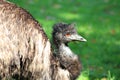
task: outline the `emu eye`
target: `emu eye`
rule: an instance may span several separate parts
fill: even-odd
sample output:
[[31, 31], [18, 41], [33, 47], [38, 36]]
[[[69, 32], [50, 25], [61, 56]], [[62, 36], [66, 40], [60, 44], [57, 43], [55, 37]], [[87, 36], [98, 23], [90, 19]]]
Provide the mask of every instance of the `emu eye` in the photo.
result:
[[72, 34], [69, 33], [66, 33], [65, 36], [68, 37]]

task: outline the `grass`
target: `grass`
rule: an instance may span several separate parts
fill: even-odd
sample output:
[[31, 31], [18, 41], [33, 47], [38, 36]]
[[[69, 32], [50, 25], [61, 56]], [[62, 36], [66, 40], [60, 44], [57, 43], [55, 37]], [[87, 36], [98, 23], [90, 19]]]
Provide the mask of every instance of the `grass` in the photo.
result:
[[50, 40], [51, 38], [52, 26], [54, 23], [61, 22], [72, 23], [76, 23], [76, 28], [78, 32], [88, 40], [86, 43], [70, 43], [69, 45], [74, 52], [80, 56], [83, 67], [83, 70], [81, 74], [77, 80], [119, 80], [120, 78], [120, 8], [120, 1], [118, 0], [71, 0], [46, 0], [42, 1], [38, 0], [8, 0], [12, 2], [13, 2], [22, 7], [26, 9], [33, 15], [35, 19], [39, 21], [49, 38]]

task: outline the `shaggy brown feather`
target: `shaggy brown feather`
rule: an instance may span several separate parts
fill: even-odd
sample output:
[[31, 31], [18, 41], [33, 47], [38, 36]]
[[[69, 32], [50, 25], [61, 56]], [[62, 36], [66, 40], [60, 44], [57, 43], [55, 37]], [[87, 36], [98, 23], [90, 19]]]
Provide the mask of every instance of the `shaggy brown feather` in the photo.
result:
[[[73, 71], [69, 70], [74, 68], [72, 66], [66, 69], [63, 69], [60, 64], [60, 60], [55, 56], [52, 54], [51, 47], [50, 43], [47, 37], [40, 24], [34, 19], [30, 13], [23, 9], [24, 8], [19, 7], [12, 3], [8, 2], [4, 0], [0, 0], [0, 80], [4, 80], [8, 79], [8, 80], [12, 79], [21, 80], [71, 80], [75, 76], [76, 72], [71, 72]], [[70, 65], [76, 65], [75, 62], [73, 62], [74, 64], [71, 63]], [[73, 75], [71, 78], [70, 75]], [[76, 63], [78, 64], [77, 60]], [[76, 69], [80, 70], [77, 68], [76, 68]]]

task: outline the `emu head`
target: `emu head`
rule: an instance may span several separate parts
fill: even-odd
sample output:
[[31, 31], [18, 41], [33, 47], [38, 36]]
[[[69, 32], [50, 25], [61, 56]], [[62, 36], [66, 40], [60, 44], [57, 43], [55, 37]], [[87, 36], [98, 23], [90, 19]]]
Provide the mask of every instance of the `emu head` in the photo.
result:
[[[83, 38], [82, 36], [78, 35], [78, 33], [77, 33], [76, 29], [73, 27], [76, 26], [73, 24], [58, 23], [53, 26], [53, 35], [52, 36], [53, 36], [53, 41], [56, 45], [58, 45], [58, 43], [67, 43], [72, 41], [86, 41], [86, 39]], [[57, 44], [56, 43], [57, 43]]]

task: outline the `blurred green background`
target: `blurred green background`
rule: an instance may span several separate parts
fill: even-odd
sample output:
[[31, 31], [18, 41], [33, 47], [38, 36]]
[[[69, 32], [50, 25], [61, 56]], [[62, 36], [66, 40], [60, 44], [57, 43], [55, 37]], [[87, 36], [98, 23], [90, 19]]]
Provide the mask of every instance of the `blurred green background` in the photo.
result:
[[87, 42], [85, 43], [70, 43], [69, 45], [70, 47], [74, 52], [75, 53], [79, 55], [83, 66], [83, 70], [81, 74], [77, 80], [120, 80], [120, 0], [42, 0], [8, 0], [12, 2], [13, 2], [30, 12], [35, 19], [39, 21], [39, 22], [43, 27], [43, 28], [50, 40], [51, 40], [51, 38], [52, 28], [53, 24], [60, 22], [70, 23], [74, 23], [76, 24], [76, 28], [79, 34], [83, 36], [83, 37], [87, 39]]

